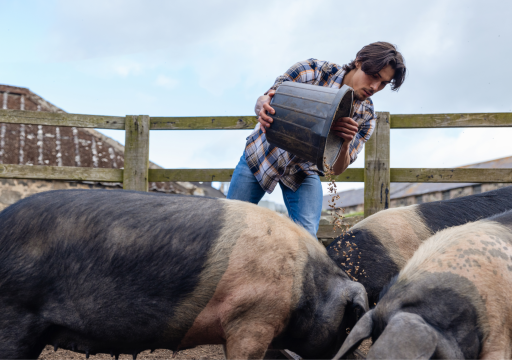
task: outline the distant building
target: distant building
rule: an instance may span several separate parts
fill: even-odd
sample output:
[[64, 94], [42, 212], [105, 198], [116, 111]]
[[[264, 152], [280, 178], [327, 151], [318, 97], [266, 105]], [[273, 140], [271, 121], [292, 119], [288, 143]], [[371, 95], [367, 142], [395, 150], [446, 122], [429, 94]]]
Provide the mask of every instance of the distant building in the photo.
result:
[[[390, 207], [397, 207], [449, 199], [490, 191], [498, 188], [512, 185], [509, 183], [488, 183], [484, 184], [474, 183], [391, 183], [390, 190]], [[344, 209], [345, 213], [360, 212], [364, 210], [364, 189], [356, 189], [338, 193], [340, 199], [335, 202], [335, 207]], [[483, 169], [512, 168], [512, 156], [499, 159], [463, 166], [460, 168], [479, 168]], [[328, 201], [332, 199], [332, 195], [326, 195], [323, 199], [323, 209], [328, 210], [330, 209]]]
[[[42, 165], [105, 168], [124, 168], [124, 146], [95, 130], [84, 128], [13, 124], [0, 123], [0, 164]], [[0, 210], [25, 197], [35, 193], [55, 189], [88, 188], [104, 188], [109, 189], [122, 188], [122, 183], [107, 183], [101, 182], [11, 179], [0, 179]], [[61, 109], [25, 88], [4, 85], [0, 85], [0, 105], [2, 109], [37, 111], [64, 113]], [[148, 190], [172, 194], [205, 195], [216, 197], [226, 197], [219, 191], [210, 187], [210, 183], [170, 182], [151, 182]], [[154, 163], [150, 163], [150, 168], [155, 169], [160, 167]]]

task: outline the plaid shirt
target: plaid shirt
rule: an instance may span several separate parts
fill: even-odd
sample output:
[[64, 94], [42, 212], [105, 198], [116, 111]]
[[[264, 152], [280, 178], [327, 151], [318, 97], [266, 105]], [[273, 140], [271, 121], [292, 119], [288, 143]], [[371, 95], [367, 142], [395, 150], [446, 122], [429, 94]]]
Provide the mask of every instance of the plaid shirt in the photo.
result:
[[[245, 151], [245, 158], [249, 167], [262, 188], [270, 195], [279, 181], [295, 192], [307, 176], [317, 174], [324, 175], [315, 164], [304, 160], [284, 150], [269, 144], [258, 123], [253, 133], [247, 139]], [[285, 81], [292, 81], [340, 89], [345, 72], [339, 65], [325, 61], [313, 59], [308, 60], [296, 63], [283, 75], [278, 77], [271, 89], [276, 89]], [[353, 104], [355, 111], [353, 118], [359, 125], [358, 131], [354, 137], [349, 147], [350, 163], [355, 161], [364, 144], [370, 137], [376, 127], [376, 117], [371, 98], [362, 101], [355, 99]]]

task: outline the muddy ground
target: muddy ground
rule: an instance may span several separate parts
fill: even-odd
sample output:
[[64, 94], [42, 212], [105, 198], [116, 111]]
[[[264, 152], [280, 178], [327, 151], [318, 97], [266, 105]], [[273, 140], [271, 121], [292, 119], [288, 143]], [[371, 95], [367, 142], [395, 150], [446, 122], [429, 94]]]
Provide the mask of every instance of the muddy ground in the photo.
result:
[[[212, 360], [217, 360], [224, 359], [224, 354], [221, 345], [203, 345], [192, 349], [180, 351], [177, 353], [175, 359]], [[52, 346], [47, 346], [43, 351], [39, 358], [42, 360], [59, 360], [64, 359], [81, 360], [85, 360], [85, 355], [61, 349], [54, 351]], [[157, 350], [152, 353], [146, 351], [138, 354], [137, 359], [146, 360], [150, 360], [171, 359], [173, 354], [172, 351], [166, 350]], [[109, 354], [99, 354], [97, 355], [91, 355], [89, 360], [114, 360]], [[366, 355], [371, 344], [371, 340], [365, 340], [358, 349], [362, 354]], [[120, 360], [131, 360], [133, 359], [132, 355], [128, 355], [124, 354], [119, 357]]]

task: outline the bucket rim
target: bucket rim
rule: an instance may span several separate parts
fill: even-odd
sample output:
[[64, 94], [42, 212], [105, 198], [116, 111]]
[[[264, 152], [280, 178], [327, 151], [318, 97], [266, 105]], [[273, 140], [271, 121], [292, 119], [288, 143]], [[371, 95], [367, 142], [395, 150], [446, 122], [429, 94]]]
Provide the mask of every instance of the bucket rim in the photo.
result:
[[[316, 165], [322, 172], [326, 172], [326, 169], [324, 165], [324, 159], [325, 149], [327, 141], [327, 136], [329, 135], [331, 126], [337, 111], [341, 103], [345, 96], [349, 93], [351, 94], [350, 108], [347, 116], [350, 116], [352, 114], [353, 106], [353, 95], [354, 91], [351, 87], [347, 85], [343, 85], [338, 91], [334, 99], [332, 104], [336, 105], [331, 107], [331, 111], [328, 116], [323, 128], [322, 133], [322, 142], [317, 151], [317, 157]], [[341, 151], [341, 146], [332, 164], [333, 165], [337, 160]]]

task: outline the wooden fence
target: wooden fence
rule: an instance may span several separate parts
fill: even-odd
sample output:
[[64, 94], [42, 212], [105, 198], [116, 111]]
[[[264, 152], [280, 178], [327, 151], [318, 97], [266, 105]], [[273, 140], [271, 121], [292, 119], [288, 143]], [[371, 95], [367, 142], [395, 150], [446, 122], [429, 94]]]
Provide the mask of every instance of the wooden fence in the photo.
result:
[[[230, 130], [253, 129], [258, 120], [254, 116], [196, 117], [150, 117], [146, 115], [128, 115], [124, 117], [24, 111], [16, 110], [0, 110], [0, 123], [43, 125], [125, 130], [125, 140], [124, 169], [16, 165], [0, 164], [0, 178], [18, 178], [29, 179], [122, 182], [124, 189], [147, 191], [149, 182], [175, 181], [208, 182], [213, 181], [230, 182], [233, 169], [149, 169], [149, 130]], [[377, 126], [374, 133], [365, 146], [365, 168], [350, 168], [334, 179], [339, 182], [364, 182], [364, 217], [368, 216], [388, 207], [390, 200], [390, 182], [435, 182], [454, 183], [463, 182], [486, 183], [512, 183], [512, 169], [422, 168], [390, 168], [390, 129], [477, 127], [512, 127], [512, 113], [453, 114], [413, 115], [391, 115], [386, 112], [378, 112]]]

